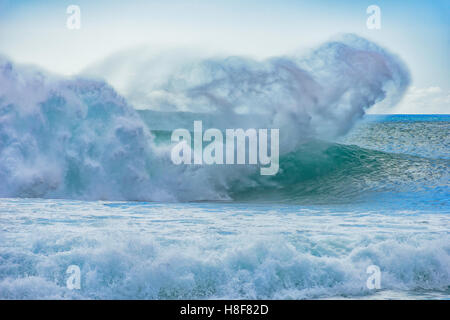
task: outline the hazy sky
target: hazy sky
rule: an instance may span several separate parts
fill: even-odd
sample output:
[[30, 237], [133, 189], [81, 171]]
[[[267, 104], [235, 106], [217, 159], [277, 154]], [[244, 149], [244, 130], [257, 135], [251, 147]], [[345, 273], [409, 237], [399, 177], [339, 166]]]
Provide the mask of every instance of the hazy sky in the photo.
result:
[[[302, 1], [296, 0], [276, 1], [254, 0], [190, 1], [164, 0], [154, 1], [74, 0], [68, 1], [0, 0], [0, 52], [17, 62], [33, 63], [58, 73], [73, 74], [117, 51], [140, 45], [150, 45], [156, 48], [173, 46], [206, 48], [231, 54], [243, 54], [261, 58], [286, 53], [320, 44], [338, 33], [351, 32], [375, 41], [401, 57], [412, 71], [412, 86], [406, 98], [410, 106], [399, 106], [398, 112], [441, 113], [450, 113], [450, 1], [405, 1], [399, 0], [377, 1]], [[69, 30], [66, 26], [67, 15], [66, 10], [71, 3], [81, 7], [81, 30]], [[369, 30], [366, 25], [368, 5], [377, 4], [381, 9], [381, 30]], [[424, 99], [423, 95], [431, 95], [436, 105], [425, 111], [420, 109], [418, 99]]]

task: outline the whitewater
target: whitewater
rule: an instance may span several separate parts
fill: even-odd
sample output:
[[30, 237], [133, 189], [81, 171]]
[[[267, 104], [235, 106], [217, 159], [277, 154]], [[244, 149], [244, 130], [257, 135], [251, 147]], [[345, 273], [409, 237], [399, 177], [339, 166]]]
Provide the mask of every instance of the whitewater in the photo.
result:
[[[68, 78], [48, 73], [34, 66], [18, 65], [4, 57], [0, 58], [0, 299], [179, 299], [430, 298], [448, 299], [450, 295], [449, 177], [450, 159], [450, 116], [367, 116], [366, 111], [375, 106], [389, 108], [400, 101], [411, 80], [408, 69], [398, 57], [373, 43], [351, 34], [324, 44], [302, 56], [283, 56], [260, 60], [237, 56], [228, 57], [169, 54], [129, 61], [107, 61], [78, 76]], [[213, 128], [272, 128], [280, 130], [280, 170], [275, 176], [261, 176], [257, 165], [174, 165], [170, 159], [172, 130], [191, 127], [196, 119]], [[81, 288], [73, 291], [66, 287], [67, 269], [71, 264], [81, 268]], [[367, 266], [376, 265], [381, 269], [381, 289], [371, 290], [366, 286]]]

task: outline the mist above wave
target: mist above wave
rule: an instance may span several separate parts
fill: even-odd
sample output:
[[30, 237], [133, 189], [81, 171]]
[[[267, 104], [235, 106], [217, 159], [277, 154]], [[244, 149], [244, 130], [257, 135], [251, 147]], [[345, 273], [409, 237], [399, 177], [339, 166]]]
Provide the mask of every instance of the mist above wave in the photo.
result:
[[[258, 124], [262, 127], [280, 128], [297, 138], [315, 136], [329, 137], [346, 133], [356, 121], [362, 117], [367, 109], [378, 103], [393, 105], [402, 97], [410, 81], [409, 73], [405, 65], [397, 57], [374, 43], [354, 35], [348, 34], [326, 43], [302, 56], [280, 56], [262, 60], [239, 56], [215, 56], [180, 50], [172, 50], [156, 54], [150, 50], [142, 49], [116, 54], [89, 68], [86, 73], [106, 79], [137, 108], [161, 111], [216, 114], [212, 125], [226, 127], [238, 124], [244, 126], [239, 117], [245, 114], [258, 117]], [[168, 115], [167, 122], [172, 120]]]

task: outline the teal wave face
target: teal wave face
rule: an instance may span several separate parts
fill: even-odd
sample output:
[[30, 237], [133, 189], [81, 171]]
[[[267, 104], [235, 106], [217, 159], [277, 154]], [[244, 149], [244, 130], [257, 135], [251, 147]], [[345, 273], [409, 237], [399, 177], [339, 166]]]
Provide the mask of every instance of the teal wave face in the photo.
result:
[[234, 184], [231, 193], [234, 200], [242, 200], [301, 202], [311, 203], [350, 202], [369, 198], [378, 193], [404, 193], [431, 192], [435, 195], [441, 193], [445, 200], [445, 193], [448, 189], [448, 182], [450, 161], [445, 159], [431, 159], [402, 154], [390, 153], [362, 148], [355, 145], [346, 145], [317, 141], [303, 144], [298, 150], [280, 157], [280, 173], [273, 177], [263, 177], [255, 175], [252, 178], [255, 183], [250, 186], [244, 186], [238, 182]]
[[[389, 152], [365, 148], [356, 145], [313, 140], [299, 146], [296, 150], [280, 156], [280, 170], [276, 176], [260, 176], [257, 170], [247, 176], [238, 176], [222, 189], [227, 193], [232, 201], [247, 202], [276, 202], [313, 204], [349, 203], [370, 201], [391, 202], [396, 198], [408, 202], [412, 205], [425, 204], [448, 206], [450, 160], [445, 158], [433, 158], [425, 157], [440, 146], [431, 146], [423, 152], [425, 156], [396, 152]], [[152, 132], [157, 143], [164, 145], [170, 142], [170, 131], [159, 130]], [[368, 129], [366, 127], [349, 135], [356, 141], [366, 143]], [[404, 130], [403, 126], [397, 124], [397, 131], [402, 132], [408, 136], [410, 132]], [[381, 139], [387, 132], [379, 132], [379, 138], [371, 137], [374, 141]], [[435, 123], [431, 122], [428, 135], [432, 134]], [[389, 132], [402, 140], [392, 127]], [[396, 151], [403, 151], [406, 147], [402, 145]], [[253, 166], [243, 165], [242, 167], [248, 169]], [[384, 127], [391, 123], [383, 123]], [[390, 150], [396, 147], [391, 145]], [[372, 127], [369, 132], [374, 132]], [[360, 135], [357, 140], [356, 134]]]

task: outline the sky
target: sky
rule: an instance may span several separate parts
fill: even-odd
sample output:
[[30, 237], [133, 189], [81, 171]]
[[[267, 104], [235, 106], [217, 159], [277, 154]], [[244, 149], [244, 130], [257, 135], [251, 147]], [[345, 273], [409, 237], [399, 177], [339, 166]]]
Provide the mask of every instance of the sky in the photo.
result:
[[[401, 57], [411, 71], [412, 83], [402, 103], [391, 113], [450, 113], [450, 0], [420, 1], [414, 0], [360, 1], [239, 0], [194, 0], [136, 1], [96, 0], [49, 0], [45, 1], [29, 0], [0, 0], [0, 53], [19, 63], [31, 63], [60, 74], [73, 75], [117, 52], [131, 48], [145, 45], [154, 48], [181, 47], [191, 48], [196, 47], [232, 55], [244, 55], [262, 58], [283, 54], [314, 47], [341, 33], [353, 33], [376, 42]], [[67, 28], [66, 22], [69, 15], [66, 11], [69, 5], [79, 5], [81, 12], [81, 28], [73, 30]], [[377, 5], [381, 11], [381, 29], [367, 29], [366, 22], [369, 16], [366, 10], [369, 5]], [[431, 107], [427, 101], [433, 101]]]

